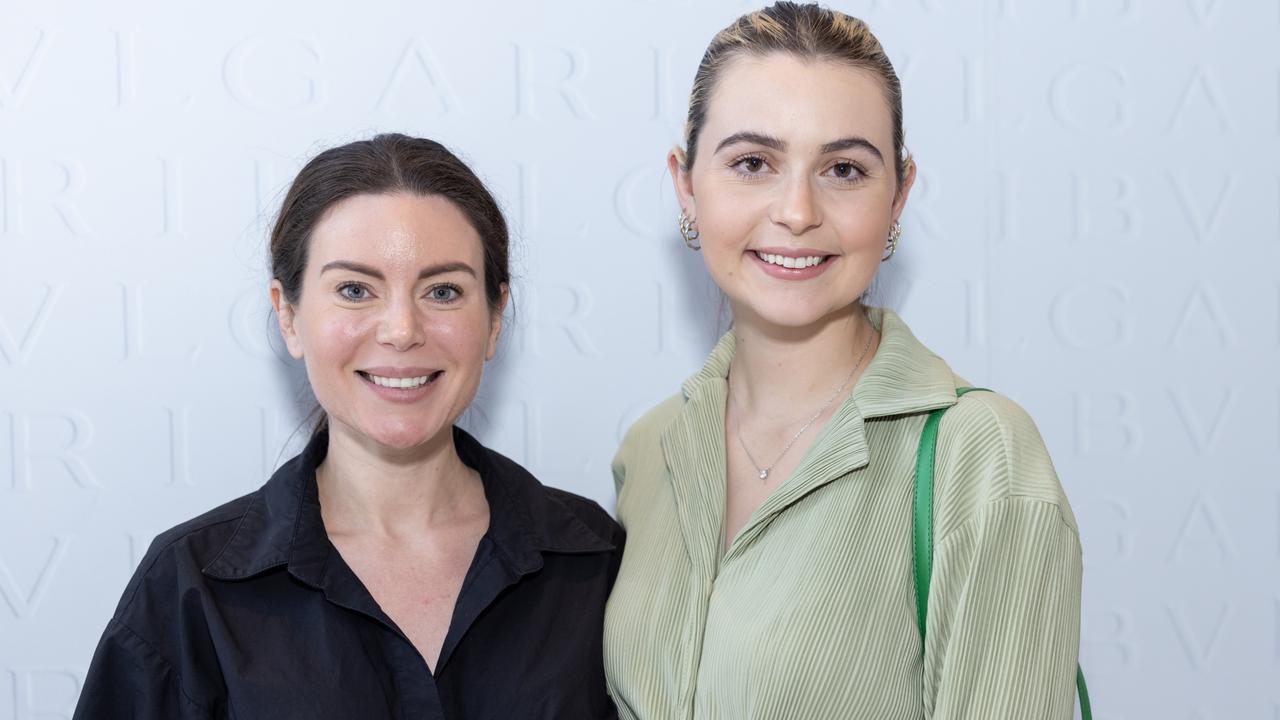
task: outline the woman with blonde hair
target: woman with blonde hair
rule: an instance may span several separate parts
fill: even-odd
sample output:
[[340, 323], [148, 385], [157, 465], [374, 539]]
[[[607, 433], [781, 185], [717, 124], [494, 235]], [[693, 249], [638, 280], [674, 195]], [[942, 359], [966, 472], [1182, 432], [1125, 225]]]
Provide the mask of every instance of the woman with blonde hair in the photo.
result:
[[605, 671], [621, 717], [642, 719], [1071, 718], [1079, 636], [1081, 553], [1076, 524], [1037, 429], [1021, 407], [995, 392], [967, 392], [968, 384], [918, 341], [893, 310], [863, 306], [863, 298], [880, 265], [892, 258], [902, 233], [899, 222], [917, 171], [903, 144], [901, 85], [882, 47], [861, 20], [817, 6], [782, 2], [742, 17], [714, 37], [695, 76], [684, 147], [667, 157], [680, 207], [680, 231], [691, 250], [698, 252], [732, 308], [733, 324], [698, 372], [630, 428], [614, 461], [619, 515], [629, 540], [605, 619]]

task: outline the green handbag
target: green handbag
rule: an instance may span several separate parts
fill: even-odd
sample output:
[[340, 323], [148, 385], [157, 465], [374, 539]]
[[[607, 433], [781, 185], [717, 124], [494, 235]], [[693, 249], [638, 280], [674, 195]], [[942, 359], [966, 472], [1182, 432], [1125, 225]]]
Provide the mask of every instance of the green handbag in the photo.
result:
[[[927, 606], [932, 572], [933, 538], [933, 492], [935, 460], [938, 430], [942, 416], [948, 408], [944, 407], [931, 412], [926, 421], [919, 444], [915, 477], [915, 490], [913, 508], [913, 551], [918, 620], [923, 649], [926, 632]], [[1076, 683], [1083, 720], [1091, 720], [1091, 709], [1083, 671], [1077, 665]], [[965, 387], [956, 389], [957, 397], [971, 391], [986, 389]]]

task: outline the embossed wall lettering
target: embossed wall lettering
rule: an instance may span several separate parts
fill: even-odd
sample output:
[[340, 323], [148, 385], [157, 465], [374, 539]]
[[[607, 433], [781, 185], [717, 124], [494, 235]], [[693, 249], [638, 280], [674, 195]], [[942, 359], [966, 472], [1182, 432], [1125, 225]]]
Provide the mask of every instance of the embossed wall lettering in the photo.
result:
[[236, 44], [226, 56], [223, 66], [223, 79], [226, 90], [236, 102], [249, 109], [265, 112], [295, 111], [317, 107], [324, 101], [324, 83], [318, 69], [322, 56], [313, 41], [282, 35], [259, 35], [249, 36]]
[[6, 317], [5, 312], [0, 312], [0, 357], [7, 365], [14, 365], [27, 361], [50, 317], [63, 287], [56, 285], [45, 285], [42, 299], [33, 316], [24, 323], [22, 319]]
[[514, 117], [538, 118], [542, 103], [540, 89], [548, 85], [553, 86], [564, 107], [576, 120], [593, 120], [595, 115], [589, 107], [580, 85], [589, 70], [589, 57], [584, 51], [574, 48], [559, 48], [553, 51], [514, 44], [516, 88]]
[[1224, 311], [1216, 294], [1208, 284], [1201, 284], [1193, 288], [1181, 310], [1168, 345], [1175, 348], [1203, 347], [1206, 343], [1212, 343], [1217, 347], [1225, 349], [1233, 344], [1234, 333], [1229, 315]]
[[1124, 176], [1097, 178], [1080, 175], [1072, 175], [1072, 192], [1074, 209], [1072, 216], [1073, 235], [1076, 240], [1099, 239], [1109, 244], [1132, 238], [1138, 228], [1138, 212], [1133, 203], [1133, 179]]
[[1213, 555], [1224, 561], [1229, 561], [1235, 556], [1234, 543], [1228, 536], [1228, 531], [1214, 503], [1207, 496], [1201, 496], [1191, 506], [1176, 536], [1170, 555], [1170, 559], [1176, 561], [1184, 558], [1185, 554], [1193, 550], [1200, 553], [1211, 549]]
[[1129, 393], [1079, 393], [1075, 399], [1076, 450], [1080, 455], [1099, 453], [1131, 454], [1137, 451], [1141, 443], [1143, 435], [1134, 412], [1134, 399]]
[[162, 180], [161, 225], [160, 237], [179, 238], [185, 235], [183, 193], [183, 162], [181, 158], [160, 158]]
[[1050, 315], [1053, 332], [1065, 345], [1081, 349], [1094, 349], [1119, 346], [1127, 342], [1131, 335], [1131, 320], [1126, 308], [1130, 300], [1122, 286], [1108, 284], [1090, 284], [1069, 288], [1058, 295], [1051, 305]]
[[1221, 92], [1206, 70], [1198, 67], [1191, 75], [1169, 120], [1168, 129], [1172, 133], [1193, 122], [1189, 115], [1193, 115], [1196, 127], [1211, 126], [1224, 133], [1232, 130], [1234, 125], [1223, 102]]
[[[32, 538], [23, 543], [10, 545], [0, 551], [0, 593], [15, 618], [20, 619], [31, 618], [37, 611], [65, 557], [72, 538], [68, 537]], [[24, 554], [33, 559], [39, 558], [40, 562], [34, 573], [15, 573], [11, 568], [14, 553]]]
[[69, 479], [82, 488], [95, 488], [101, 485], [81, 454], [90, 446], [93, 434], [93, 426], [89, 418], [80, 412], [74, 411], [17, 413], [9, 414], [13, 463], [12, 486], [17, 489], [33, 490], [37, 476], [42, 483]]
[[94, 234], [77, 205], [86, 189], [86, 171], [82, 164], [73, 160], [48, 160], [38, 163], [27, 162], [10, 157], [2, 160], [3, 193], [0, 198], [4, 205], [3, 228], [7, 235], [27, 235], [26, 222], [29, 218], [27, 209], [33, 206], [40, 213], [50, 210], [59, 221], [59, 229], [71, 237], [86, 237]]
[[1138, 658], [1138, 651], [1134, 644], [1133, 619], [1129, 613], [1121, 611], [1111, 611], [1086, 616], [1082, 621], [1082, 654], [1087, 652], [1087, 664], [1092, 673], [1121, 671], [1131, 668]]
[[136, 65], [136, 32], [117, 31], [115, 35], [116, 45], [116, 101], [117, 107], [123, 107], [134, 102], [137, 96]]
[[1168, 605], [1165, 609], [1170, 623], [1174, 629], [1188, 665], [1193, 669], [1199, 669], [1207, 665], [1213, 654], [1219, 639], [1231, 613], [1230, 604], [1223, 603], [1211, 614], [1202, 614], [1197, 617], [1189, 617], [1185, 609], [1174, 605]]
[[[18, 68], [3, 68], [0, 72], [0, 109], [18, 109], [36, 73], [54, 33], [37, 27], [33, 32], [23, 33], [27, 36], [17, 44], [30, 48]], [[13, 36], [7, 31], [5, 35], [6, 40]]]
[[79, 671], [51, 669], [11, 669], [8, 673], [12, 679], [14, 690], [14, 720], [71, 720], [77, 699], [83, 683], [83, 674]]
[[591, 356], [601, 354], [582, 321], [591, 314], [593, 302], [589, 289], [584, 285], [552, 285], [526, 289], [526, 307], [532, 319], [529, 331], [521, 334], [521, 339], [531, 354], [538, 355], [543, 352], [543, 344], [548, 335], [560, 335], [569, 340], [569, 345], [578, 355]]
[[1067, 127], [1082, 131], [1116, 131], [1127, 123], [1132, 113], [1130, 107], [1132, 95], [1126, 75], [1116, 66], [1081, 63], [1064, 68], [1055, 75], [1049, 87], [1049, 104], [1053, 117]]
[[1233, 399], [1233, 390], [1229, 387], [1217, 392], [1198, 386], [1194, 395], [1215, 397], [1204, 404], [1191, 398], [1191, 391], [1171, 390], [1170, 396], [1194, 449], [1201, 453], [1211, 450], [1220, 438], [1222, 425]]
[[434, 99], [440, 114], [445, 115], [461, 110], [461, 103], [454, 91], [447, 75], [428, 45], [420, 40], [415, 39], [408, 42], [400, 56], [376, 104], [378, 110], [387, 109], [397, 98], [408, 95], [419, 96], [425, 95]]
[[[1208, 193], [1189, 190], [1187, 181], [1176, 175], [1170, 175], [1169, 180], [1179, 205], [1187, 220], [1187, 225], [1193, 232], [1194, 240], [1204, 241], [1213, 234], [1222, 215], [1223, 206], [1231, 191], [1234, 179], [1232, 174], [1226, 173]], [[1203, 172], [1194, 177], [1198, 189], [1204, 186]]]

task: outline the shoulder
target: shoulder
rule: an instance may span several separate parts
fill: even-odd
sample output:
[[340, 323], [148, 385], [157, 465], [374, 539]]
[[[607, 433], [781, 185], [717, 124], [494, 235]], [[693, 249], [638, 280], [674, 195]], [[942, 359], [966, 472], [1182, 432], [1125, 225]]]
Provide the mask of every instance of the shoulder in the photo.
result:
[[131, 579], [117, 610], [117, 618], [123, 620], [132, 614], [131, 610], [139, 595], [164, 587], [175, 593], [181, 592], [183, 585], [197, 582], [203, 568], [214, 560], [235, 532], [249, 507], [259, 500], [261, 490], [228, 502], [161, 533], [154, 539]]
[[1011, 502], [1054, 506], [1064, 523], [1075, 529], [1075, 520], [1040, 432], [1033, 420], [1021, 406], [1004, 395], [989, 391], [972, 391], [961, 397], [957, 403], [943, 414], [939, 427], [937, 452], [940, 510], [948, 510], [940, 518], [941, 532], [962, 523], [992, 503]]
[[519, 514], [533, 521], [531, 529], [544, 549], [559, 549], [574, 548], [573, 551], [621, 549], [622, 527], [598, 504], [589, 498], [545, 484], [515, 460], [482, 445], [466, 434], [462, 451], [469, 457], [482, 463], [481, 474], [487, 486], [493, 481], [506, 490], [501, 496], [504, 503], [515, 503], [520, 509]]
[[660, 443], [662, 433], [679, 414], [686, 402], [682, 393], [677, 393], [662, 401], [647, 411], [629, 427], [624, 436], [619, 451], [619, 459], [633, 450], [647, 451]]
[[679, 414], [685, 403], [683, 393], [677, 393], [661, 402], [649, 410], [631, 425], [625, 433], [620, 446], [613, 459], [611, 467], [621, 512], [623, 490], [628, 475], [642, 475], [656, 468], [653, 463], [661, 462], [661, 435]]
[[543, 486], [548, 499], [564, 507], [575, 517], [601, 538], [621, 548], [622, 528], [609, 513], [593, 500], [559, 488]]

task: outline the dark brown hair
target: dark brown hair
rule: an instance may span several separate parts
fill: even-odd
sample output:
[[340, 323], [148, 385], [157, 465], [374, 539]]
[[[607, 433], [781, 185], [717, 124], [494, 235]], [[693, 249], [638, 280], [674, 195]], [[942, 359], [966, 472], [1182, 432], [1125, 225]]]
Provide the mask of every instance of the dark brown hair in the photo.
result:
[[459, 208], [480, 237], [483, 246], [485, 293], [491, 309], [498, 309], [504, 285], [510, 284], [508, 228], [504, 217], [492, 194], [466, 164], [441, 144], [431, 140], [398, 134], [383, 134], [326, 150], [308, 162], [295, 178], [285, 198], [270, 237], [271, 276], [282, 284], [284, 299], [295, 304], [301, 295], [311, 233], [329, 208], [347, 198], [358, 195], [402, 192], [423, 196], [441, 196]]
[[835, 61], [866, 70], [880, 80], [892, 120], [894, 163], [898, 185], [903, 183], [909, 158], [904, 152], [902, 97], [900, 82], [880, 43], [863, 20], [818, 5], [777, 2], [769, 7], [744, 15], [715, 35], [707, 48], [695, 75], [685, 132], [686, 153], [682, 163], [686, 171], [692, 167], [696, 157], [698, 139], [704, 125], [709, 100], [719, 76], [730, 61], [742, 55], [763, 56], [773, 53], [784, 53], [806, 59]]

